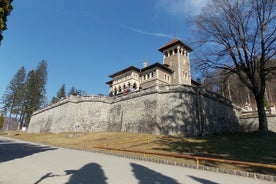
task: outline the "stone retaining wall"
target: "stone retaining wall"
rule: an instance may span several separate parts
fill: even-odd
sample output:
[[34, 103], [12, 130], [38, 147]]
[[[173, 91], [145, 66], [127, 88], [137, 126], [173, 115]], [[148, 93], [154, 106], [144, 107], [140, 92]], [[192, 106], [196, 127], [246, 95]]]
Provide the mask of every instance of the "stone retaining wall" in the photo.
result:
[[[241, 123], [240, 124], [242, 125], [242, 129], [244, 132], [248, 132], [257, 131], [259, 126], [259, 121], [257, 116], [252, 116], [254, 117], [241, 117], [240, 120]], [[270, 131], [275, 132], [276, 132], [276, 115], [267, 115], [268, 127]]]
[[85, 97], [71, 96], [51, 106], [45, 108], [34, 113], [29, 124], [28, 132], [32, 133], [45, 132], [51, 132], [56, 133], [60, 132], [83, 131], [107, 131], [130, 132], [138, 132], [160, 134], [166, 134], [188, 136], [196, 136], [202, 134], [219, 134], [225, 132], [233, 132], [239, 130], [240, 126], [237, 114], [230, 101], [214, 93], [208, 92], [200, 88], [182, 85], [168, 85], [164, 86], [159, 86], [126, 95], [110, 97], [104, 96], [87, 96]]

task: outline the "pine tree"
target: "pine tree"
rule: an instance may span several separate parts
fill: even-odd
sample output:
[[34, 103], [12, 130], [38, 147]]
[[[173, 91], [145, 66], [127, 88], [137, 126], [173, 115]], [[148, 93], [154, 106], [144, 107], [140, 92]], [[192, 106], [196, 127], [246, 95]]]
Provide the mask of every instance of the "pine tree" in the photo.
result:
[[26, 82], [26, 88], [25, 107], [25, 115], [24, 120], [25, 124], [28, 124], [30, 120], [32, 113], [37, 110], [41, 108], [44, 103], [46, 97], [46, 93], [47, 73], [47, 65], [46, 61], [41, 61], [38, 66], [36, 70], [31, 70], [28, 74]]
[[75, 89], [74, 85], [70, 90], [68, 94], [69, 97], [71, 95], [76, 96], [77, 94], [77, 89]]
[[87, 95], [85, 91], [80, 89], [77, 89], [73, 86], [70, 90], [68, 94], [69, 97], [71, 95], [76, 96], [82, 96]]
[[57, 103], [58, 102], [58, 98], [54, 96], [53, 98], [52, 96], [51, 103], [52, 104]]
[[20, 113], [19, 110], [21, 107], [24, 100], [24, 84], [26, 76], [26, 71], [24, 67], [21, 67], [17, 72], [14, 77], [10, 82], [7, 88], [6, 89], [5, 93], [2, 98], [2, 103], [4, 104], [3, 109], [4, 112], [9, 112], [10, 116], [13, 114], [17, 115]]
[[66, 97], [66, 93], [65, 84], [63, 84], [59, 90], [57, 94], [57, 99], [59, 100]]
[[52, 96], [51, 104], [53, 104], [57, 102], [63, 98], [67, 97], [66, 96], [66, 93], [65, 84], [63, 84], [57, 93], [57, 95], [53, 97]]

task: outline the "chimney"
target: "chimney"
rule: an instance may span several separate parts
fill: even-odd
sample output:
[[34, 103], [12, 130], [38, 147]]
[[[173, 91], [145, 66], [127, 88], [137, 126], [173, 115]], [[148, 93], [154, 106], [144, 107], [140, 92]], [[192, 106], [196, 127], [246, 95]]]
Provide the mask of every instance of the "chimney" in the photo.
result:
[[143, 68], [147, 67], [147, 61], [144, 61], [143, 64]]

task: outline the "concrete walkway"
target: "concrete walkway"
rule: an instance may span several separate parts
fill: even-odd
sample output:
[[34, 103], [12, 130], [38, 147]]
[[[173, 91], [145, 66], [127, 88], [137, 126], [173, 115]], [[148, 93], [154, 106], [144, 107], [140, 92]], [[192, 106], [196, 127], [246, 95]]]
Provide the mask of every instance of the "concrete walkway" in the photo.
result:
[[177, 184], [181, 183], [186, 184], [236, 184], [240, 183], [253, 184], [268, 184], [273, 182], [264, 181], [255, 179], [237, 176], [180, 167], [141, 161], [112, 156], [96, 153], [51, 147], [42, 145], [33, 144], [21, 141], [17, 141], [0, 137], [0, 184], [60, 184], [64, 183], [71, 184], [103, 184], [107, 183], [114, 184]]

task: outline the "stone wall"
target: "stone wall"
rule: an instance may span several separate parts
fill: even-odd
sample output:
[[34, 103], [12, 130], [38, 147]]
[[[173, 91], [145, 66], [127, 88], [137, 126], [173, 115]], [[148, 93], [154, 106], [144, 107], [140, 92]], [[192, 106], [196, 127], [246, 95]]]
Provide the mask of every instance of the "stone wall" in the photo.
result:
[[19, 129], [20, 123], [16, 118], [12, 118], [6, 117], [4, 119], [4, 123], [2, 129], [1, 127], [0, 131], [15, 131]]
[[[250, 116], [248, 117], [241, 117], [240, 120], [242, 126], [242, 130], [245, 132], [248, 132], [257, 131], [259, 126], [259, 121], [257, 116]], [[267, 115], [268, 127], [270, 131], [275, 132], [276, 132], [276, 115]]]
[[34, 133], [43, 132], [51, 132], [56, 133], [60, 132], [83, 131], [107, 131], [130, 132], [139, 132], [159, 134], [166, 134], [188, 136], [196, 136], [202, 134], [217, 134], [225, 132], [232, 132], [237, 130], [241, 127], [238, 120], [237, 115], [230, 102], [221, 96], [206, 91], [200, 88], [182, 85], [167, 85], [163, 86], [159, 86], [126, 95], [110, 97], [102, 96], [97, 96], [81, 97], [71, 96], [53, 105], [34, 113], [29, 124], [28, 132]]
[[105, 131], [107, 127], [108, 119], [108, 115], [109, 103], [105, 97], [104, 98], [95, 96], [87, 97], [83, 97], [71, 96], [53, 105], [41, 110], [34, 113], [29, 124], [28, 131], [32, 133], [43, 132], [51, 132], [55, 133], [73, 131]]

